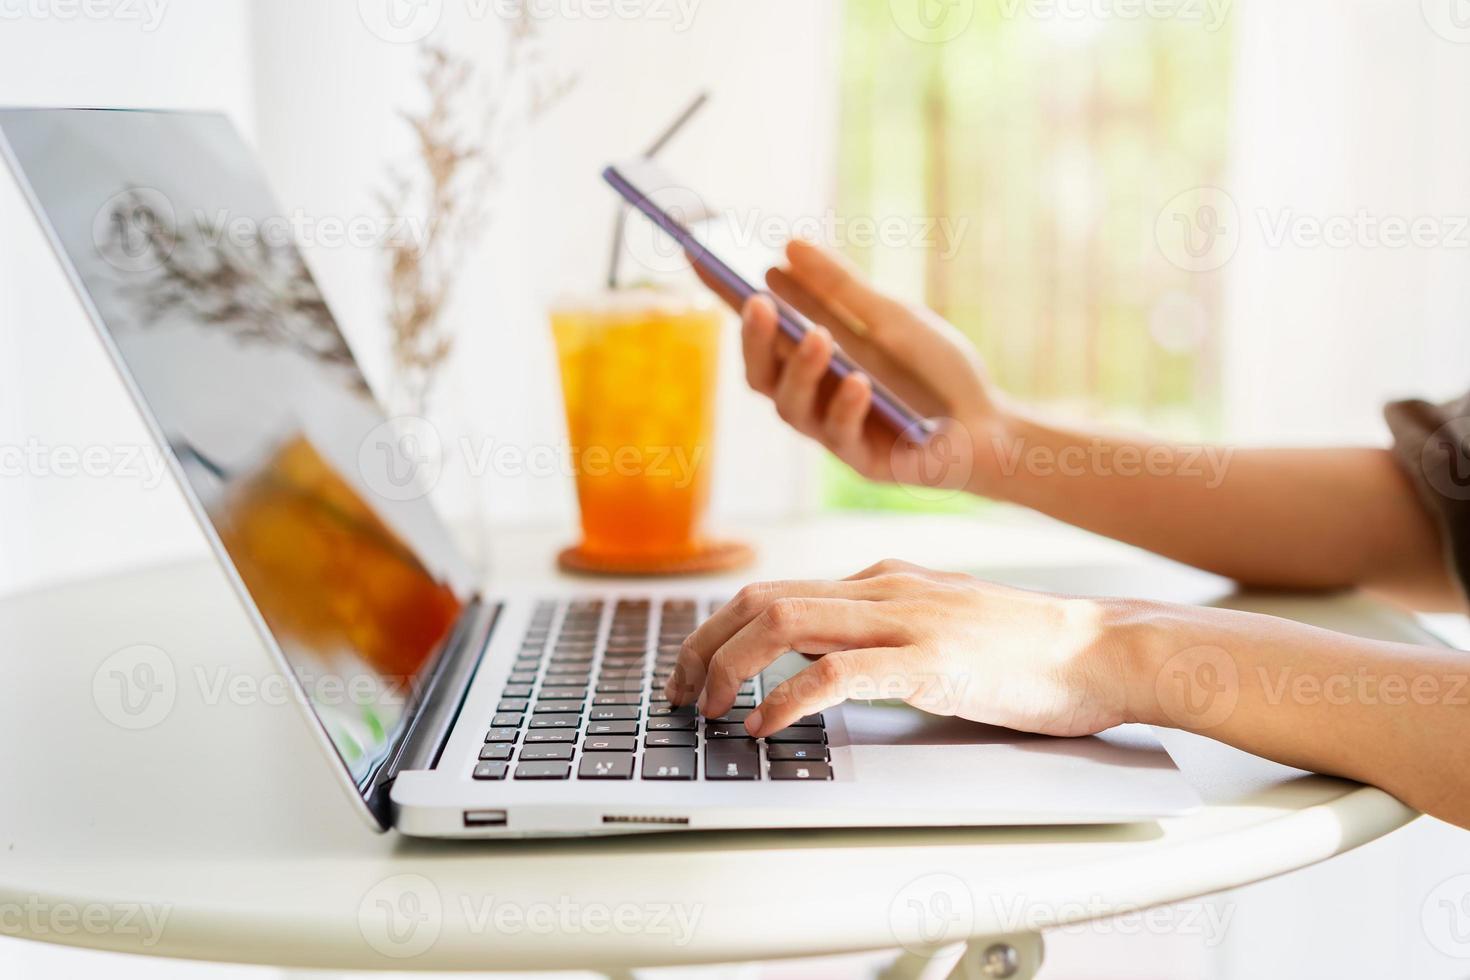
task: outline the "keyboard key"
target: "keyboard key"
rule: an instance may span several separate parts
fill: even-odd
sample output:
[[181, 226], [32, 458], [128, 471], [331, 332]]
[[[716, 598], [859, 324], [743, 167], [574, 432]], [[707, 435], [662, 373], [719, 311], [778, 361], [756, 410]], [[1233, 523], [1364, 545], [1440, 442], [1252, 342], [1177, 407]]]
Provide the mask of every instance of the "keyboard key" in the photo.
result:
[[650, 748], [644, 752], [642, 767], [642, 777], [646, 780], [692, 780], [696, 777], [697, 763], [695, 750], [691, 748]]
[[636, 752], [637, 744], [636, 737], [629, 735], [589, 735], [583, 740], [582, 747], [584, 751], [603, 752]]
[[542, 780], [564, 780], [569, 778], [571, 767], [569, 762], [551, 761], [520, 762], [515, 771], [515, 779]]
[[584, 703], [580, 700], [541, 700], [536, 703], [534, 710], [534, 715], [573, 713], [580, 713]]
[[595, 706], [590, 709], [589, 720], [594, 721], [632, 720], [638, 719], [640, 712], [638, 706], [620, 705], [613, 705], [609, 706]]
[[728, 724], [743, 724], [753, 709], [743, 708], [730, 709], [725, 715], [710, 720], [715, 723]]
[[597, 677], [595, 693], [612, 694], [642, 691], [645, 686], [645, 680], [641, 669], [628, 673], [618, 672], [610, 674], [605, 670]]
[[649, 747], [693, 747], [696, 743], [696, 738], [694, 732], [680, 731], [671, 731], [667, 732], [650, 732], [645, 735], [644, 744]]
[[686, 717], [692, 719], [697, 717], [696, 708], [692, 705], [675, 706], [667, 702], [650, 706], [648, 713], [650, 717], [668, 716], [675, 717]]
[[642, 693], [634, 692], [627, 693], [607, 694], [595, 694], [592, 702], [594, 706], [621, 705], [639, 705], [642, 701]]
[[775, 780], [831, 780], [832, 774], [829, 763], [818, 761], [778, 761], [770, 763], [770, 779]]
[[790, 723], [788, 727], [792, 728], [807, 727], [824, 727], [824, 720], [823, 716], [819, 714], [804, 716]]
[[528, 703], [526, 699], [509, 697], [501, 699], [497, 707], [497, 711], [510, 713], [513, 712], [517, 713], [522, 712], [526, 709]]
[[817, 744], [791, 744], [772, 744], [767, 746], [767, 758], [771, 761], [826, 761], [828, 757], [828, 750], [825, 745]]
[[477, 780], [499, 780], [504, 778], [509, 767], [508, 762], [498, 761], [477, 763], [473, 772], [473, 778]]
[[586, 730], [586, 735], [636, 735], [638, 731], [638, 723], [634, 721], [601, 721], [589, 723]]
[[705, 758], [705, 779], [710, 780], [758, 780], [760, 776], [760, 761], [757, 743], [752, 740], [727, 740], [706, 743]]
[[709, 740], [740, 739], [751, 739], [750, 735], [743, 723], [730, 723], [708, 722], [705, 726], [705, 737]]
[[524, 742], [528, 745], [535, 744], [575, 743], [577, 736], [576, 729], [534, 729], [527, 732]]
[[736, 697], [733, 704], [733, 708], [754, 708], [757, 700], [753, 694], [744, 694]]
[[519, 733], [518, 725], [517, 727], [500, 727], [492, 728], [487, 734], [485, 741], [488, 743], [511, 743], [515, 742]]
[[625, 780], [633, 778], [634, 756], [628, 753], [614, 752], [591, 752], [583, 755], [578, 772], [578, 779], [614, 779]]
[[696, 727], [696, 719], [692, 716], [651, 716], [646, 724], [649, 732], [662, 731], [694, 731]]
[[554, 685], [543, 687], [540, 692], [540, 698], [547, 700], [581, 700], [586, 697], [586, 686], [572, 686]]
[[788, 728], [765, 737], [768, 744], [787, 743], [811, 743], [818, 744], [825, 743], [826, 739], [825, 733], [822, 729], [812, 728]]
[[520, 752], [519, 761], [523, 762], [553, 760], [569, 760], [573, 757], [574, 746], [570, 744], [540, 744], [523, 746]]
[[487, 743], [482, 748], [479, 754], [479, 759], [483, 761], [507, 761], [511, 756], [513, 746], [503, 743]]
[[522, 715], [517, 712], [502, 712], [494, 715], [491, 721], [491, 727], [519, 727], [522, 721]]
[[580, 726], [581, 718], [579, 714], [541, 714], [532, 716], [530, 723], [531, 729], [576, 729]]
[[526, 682], [520, 683], [507, 684], [502, 693], [502, 698], [528, 698], [532, 691], [532, 682]]

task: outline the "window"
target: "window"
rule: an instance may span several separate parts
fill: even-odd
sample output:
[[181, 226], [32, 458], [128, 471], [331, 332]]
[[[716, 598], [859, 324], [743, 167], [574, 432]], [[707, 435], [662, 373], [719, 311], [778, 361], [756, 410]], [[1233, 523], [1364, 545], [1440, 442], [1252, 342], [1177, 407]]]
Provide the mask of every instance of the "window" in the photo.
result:
[[[1181, 435], [1210, 433], [1219, 425], [1221, 276], [1177, 267], [1157, 246], [1154, 227], [1165, 204], [1182, 191], [1221, 183], [1225, 166], [1231, 63], [1230, 31], [1190, 18], [1121, 19], [1067, 14], [1091, 7], [1001, 0], [979, 4], [965, 33], [945, 44], [921, 43], [897, 28], [888, 3], [848, 3], [845, 23], [838, 211], [850, 222], [842, 248], [888, 289], [936, 308], [977, 343], [998, 386], [1034, 403]], [[908, 492], [868, 486], [834, 462], [825, 481], [827, 504], [839, 508], [935, 507]], [[945, 507], [976, 506], [952, 499]]]

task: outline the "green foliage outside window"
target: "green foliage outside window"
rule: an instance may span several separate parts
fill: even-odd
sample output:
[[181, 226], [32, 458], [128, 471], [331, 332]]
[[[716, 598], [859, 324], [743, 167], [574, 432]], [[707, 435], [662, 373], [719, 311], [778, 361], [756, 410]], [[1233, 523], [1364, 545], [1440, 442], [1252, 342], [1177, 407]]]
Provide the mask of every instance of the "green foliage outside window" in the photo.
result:
[[[934, 307], [976, 342], [997, 385], [1025, 399], [1064, 411], [1186, 436], [1206, 434], [1218, 428], [1221, 342], [1220, 275], [1188, 272], [1171, 264], [1155, 242], [1155, 223], [1165, 203], [1185, 190], [1222, 183], [1227, 137], [1232, 48], [1229, 32], [1184, 19], [1073, 19], [1027, 15], [1066, 7], [1007, 0], [977, 0], [975, 19], [960, 37], [943, 45], [918, 42], [895, 27], [888, 3], [850, 2], [845, 16], [838, 212], [853, 230], [840, 244], [883, 288]], [[835, 508], [962, 509], [977, 506], [965, 498], [931, 499], [893, 488], [872, 488], [832, 461], [826, 476], [826, 502]]]

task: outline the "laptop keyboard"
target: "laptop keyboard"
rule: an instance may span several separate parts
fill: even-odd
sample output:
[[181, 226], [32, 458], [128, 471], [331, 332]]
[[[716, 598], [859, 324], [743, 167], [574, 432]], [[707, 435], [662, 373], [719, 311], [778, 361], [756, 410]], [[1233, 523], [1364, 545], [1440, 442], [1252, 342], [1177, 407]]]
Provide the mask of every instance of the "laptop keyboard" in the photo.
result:
[[749, 738], [743, 723], [760, 696], [759, 679], [745, 682], [730, 713], [720, 719], [700, 719], [693, 705], [674, 707], [662, 694], [684, 638], [698, 625], [701, 609], [694, 599], [669, 599], [656, 604], [646, 599], [580, 599], [567, 602], [539, 601], [489, 727], [473, 776], [477, 780], [602, 780], [689, 781], [829, 780], [833, 774], [822, 715], [812, 715], [764, 739]]

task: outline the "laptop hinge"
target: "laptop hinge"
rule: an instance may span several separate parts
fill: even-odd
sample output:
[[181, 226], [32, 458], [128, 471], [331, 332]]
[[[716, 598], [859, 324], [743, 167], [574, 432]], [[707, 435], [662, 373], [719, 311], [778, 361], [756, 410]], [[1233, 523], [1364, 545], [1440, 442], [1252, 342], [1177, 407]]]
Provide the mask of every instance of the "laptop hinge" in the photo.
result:
[[429, 683], [414, 719], [393, 757], [382, 767], [377, 780], [379, 785], [390, 783], [402, 771], [431, 769], [437, 762], [462, 708], [471, 681], [483, 657], [502, 606], [476, 598], [467, 609], [438, 668]]

